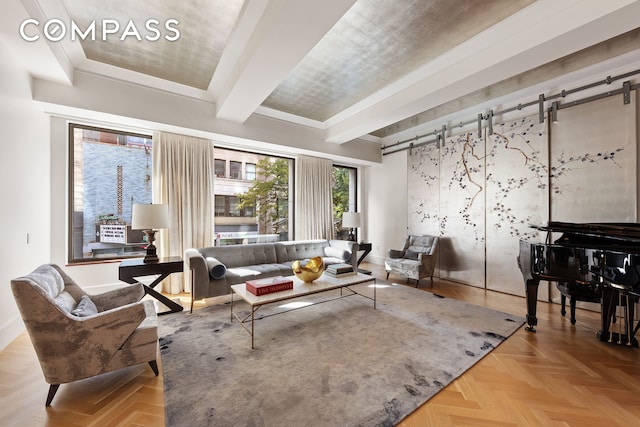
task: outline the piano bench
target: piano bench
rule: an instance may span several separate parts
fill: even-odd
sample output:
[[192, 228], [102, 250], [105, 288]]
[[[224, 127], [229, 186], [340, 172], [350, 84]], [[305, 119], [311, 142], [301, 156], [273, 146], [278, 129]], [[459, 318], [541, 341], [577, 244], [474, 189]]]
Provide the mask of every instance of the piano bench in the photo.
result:
[[567, 297], [570, 301], [570, 320], [572, 325], [575, 325], [576, 321], [575, 313], [577, 301], [583, 301], [587, 302], [600, 303], [601, 295], [599, 291], [595, 291], [587, 284], [579, 284], [562, 282], [558, 282], [557, 287], [561, 294], [561, 313], [564, 318], [566, 311], [565, 306]]

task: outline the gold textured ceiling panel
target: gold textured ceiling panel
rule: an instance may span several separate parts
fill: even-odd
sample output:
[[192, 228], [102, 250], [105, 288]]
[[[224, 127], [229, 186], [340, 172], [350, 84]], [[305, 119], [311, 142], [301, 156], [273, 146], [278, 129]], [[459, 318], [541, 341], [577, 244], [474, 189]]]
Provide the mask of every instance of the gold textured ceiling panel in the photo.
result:
[[[85, 55], [89, 59], [201, 89], [207, 89], [230, 34], [237, 20], [244, 0], [191, 0], [187, 1], [163, 0], [138, 0], [116, 1], [94, 0], [62, 0], [71, 19], [83, 29], [87, 28], [92, 21], [96, 22], [96, 36], [94, 41], [89, 37], [81, 42]], [[104, 19], [116, 19], [120, 25], [120, 32], [108, 35], [107, 40], [102, 41], [102, 23]], [[147, 30], [145, 25], [149, 19], [156, 19], [161, 23], [155, 27], [160, 31], [160, 38], [156, 41], [148, 41], [145, 36], [153, 38], [157, 35]], [[130, 19], [144, 40], [140, 41], [134, 36], [127, 36], [124, 41], [120, 39]], [[170, 19], [176, 19], [179, 23], [172, 26], [180, 31], [180, 37], [175, 41], [167, 41], [164, 36], [175, 37], [175, 33], [165, 29], [164, 24]]]

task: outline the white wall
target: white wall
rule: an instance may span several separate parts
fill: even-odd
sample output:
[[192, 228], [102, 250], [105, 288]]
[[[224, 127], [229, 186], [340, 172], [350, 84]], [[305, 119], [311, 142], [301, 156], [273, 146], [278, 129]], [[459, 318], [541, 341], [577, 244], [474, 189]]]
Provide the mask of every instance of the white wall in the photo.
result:
[[0, 183], [2, 206], [0, 210], [1, 237], [0, 252], [0, 350], [4, 347], [24, 329], [10, 287], [10, 279], [26, 274], [39, 265], [50, 261], [50, 233], [51, 223], [50, 210], [51, 192], [49, 146], [49, 118], [35, 107], [31, 99], [31, 79], [27, 73], [15, 66], [4, 46], [0, 43], [0, 116], [0, 130], [2, 149], [0, 160]]
[[378, 264], [383, 264], [385, 255], [390, 248], [401, 248], [407, 235], [407, 150], [384, 156], [382, 164], [368, 167], [364, 171], [365, 182], [363, 203], [366, 220], [366, 231], [364, 239], [372, 244], [372, 253], [367, 257], [367, 261]]

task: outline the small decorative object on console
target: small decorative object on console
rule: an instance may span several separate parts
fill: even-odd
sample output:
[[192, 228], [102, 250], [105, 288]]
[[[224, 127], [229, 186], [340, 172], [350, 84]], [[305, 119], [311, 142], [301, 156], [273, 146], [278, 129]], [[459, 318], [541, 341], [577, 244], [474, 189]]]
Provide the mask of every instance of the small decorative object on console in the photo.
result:
[[302, 266], [300, 261], [293, 261], [292, 266], [293, 273], [301, 280], [307, 283], [312, 282], [317, 279], [323, 274], [324, 268], [324, 262], [321, 257], [314, 257], [309, 260], [305, 266]]
[[246, 283], [246, 290], [254, 295], [258, 296], [281, 291], [288, 290], [293, 288], [293, 281], [280, 276], [276, 277], [266, 278], [248, 281]]

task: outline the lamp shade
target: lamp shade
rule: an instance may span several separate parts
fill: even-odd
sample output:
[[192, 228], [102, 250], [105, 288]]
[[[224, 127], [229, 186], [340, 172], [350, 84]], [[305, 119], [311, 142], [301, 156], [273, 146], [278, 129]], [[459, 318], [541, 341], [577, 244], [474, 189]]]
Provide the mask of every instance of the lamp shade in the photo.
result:
[[361, 213], [357, 212], [344, 212], [342, 218], [342, 228], [356, 228], [361, 227]]
[[164, 204], [134, 204], [132, 207], [132, 229], [150, 230], [168, 228], [170, 224], [169, 219], [168, 205]]

